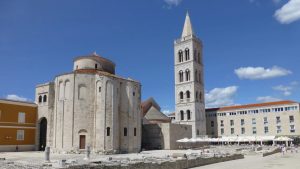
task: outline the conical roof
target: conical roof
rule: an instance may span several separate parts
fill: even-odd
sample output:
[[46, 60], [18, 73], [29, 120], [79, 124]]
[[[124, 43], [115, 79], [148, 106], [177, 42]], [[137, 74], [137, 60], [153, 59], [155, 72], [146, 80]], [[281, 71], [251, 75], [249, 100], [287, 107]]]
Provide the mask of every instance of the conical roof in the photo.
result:
[[186, 16], [183, 30], [182, 35], [181, 37], [185, 37], [187, 36], [194, 35], [194, 34], [190, 18], [188, 12], [187, 12]]

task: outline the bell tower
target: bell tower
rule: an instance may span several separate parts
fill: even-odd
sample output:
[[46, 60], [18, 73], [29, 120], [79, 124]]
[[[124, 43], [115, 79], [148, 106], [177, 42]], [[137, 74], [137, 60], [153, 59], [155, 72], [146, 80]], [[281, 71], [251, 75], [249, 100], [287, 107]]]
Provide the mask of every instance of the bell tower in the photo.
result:
[[174, 48], [175, 78], [175, 123], [183, 124], [192, 125], [192, 134], [193, 138], [200, 137], [206, 135], [206, 120], [205, 113], [204, 90], [203, 63], [202, 54], [202, 43], [200, 39], [196, 36], [193, 30], [190, 18], [187, 12], [186, 16], [182, 34], [180, 38], [174, 41]]

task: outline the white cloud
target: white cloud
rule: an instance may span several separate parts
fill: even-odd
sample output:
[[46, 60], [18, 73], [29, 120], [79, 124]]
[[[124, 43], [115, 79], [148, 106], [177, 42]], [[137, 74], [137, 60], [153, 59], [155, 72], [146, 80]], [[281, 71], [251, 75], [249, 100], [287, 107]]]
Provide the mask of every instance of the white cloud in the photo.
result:
[[236, 86], [228, 86], [230, 87], [220, 88], [215, 88], [210, 91], [209, 92], [205, 94], [206, 107], [218, 107], [232, 105], [234, 104], [233, 98], [235, 95], [237, 91], [238, 87]]
[[300, 19], [300, 0], [289, 0], [288, 2], [279, 9], [277, 10], [276, 11], [274, 15], [277, 20], [281, 23], [284, 24], [288, 24]]
[[234, 70], [235, 74], [241, 79], [248, 79], [252, 80], [265, 79], [273, 78], [283, 76], [285, 76], [292, 73], [292, 72], [283, 68], [278, 67], [276, 66], [271, 67], [273, 68], [255, 67], [241, 67], [237, 69]]
[[170, 6], [178, 6], [182, 1], [183, 0], [163, 0]]
[[167, 115], [171, 113], [171, 110], [170, 110], [164, 109], [166, 110], [162, 110], [162, 114], [163, 113]]
[[289, 85], [281, 85], [275, 86], [274, 85], [273, 90], [276, 90], [282, 92], [282, 93], [284, 96], [288, 96], [291, 95], [293, 90], [297, 87], [299, 83], [296, 81], [291, 82]]
[[270, 96], [260, 96], [262, 97], [257, 97], [257, 99], [256, 100], [260, 102], [269, 102], [280, 101], [281, 99]]
[[274, 88], [272, 89], [283, 92], [284, 97], [285, 96], [287, 96], [291, 95], [291, 92], [293, 88], [290, 86], [279, 85], [279, 86], [272, 87]]
[[6, 96], [6, 99], [20, 101], [29, 101], [30, 99], [20, 96], [14, 94], [10, 94]]

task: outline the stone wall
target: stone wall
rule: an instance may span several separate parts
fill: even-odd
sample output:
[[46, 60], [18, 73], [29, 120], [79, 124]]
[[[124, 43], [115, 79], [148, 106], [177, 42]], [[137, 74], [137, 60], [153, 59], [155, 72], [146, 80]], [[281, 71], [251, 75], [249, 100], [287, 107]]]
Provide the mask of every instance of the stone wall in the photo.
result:
[[110, 163], [104, 162], [102, 163], [98, 162], [82, 165], [77, 165], [67, 167], [65, 168], [72, 169], [92, 169], [90, 168], [97, 169], [182, 169], [195, 167], [207, 165], [221, 162], [235, 160], [244, 158], [244, 156], [240, 154], [234, 154], [236, 155], [232, 155], [223, 157], [212, 157], [208, 158], [198, 157], [192, 157], [185, 159], [173, 159], [157, 161], [138, 161], [134, 162], [134, 161], [131, 162], [126, 164], [118, 163]]
[[186, 125], [167, 123], [161, 123], [159, 124], [147, 124], [143, 125], [142, 139], [143, 144], [143, 148], [148, 150], [153, 149], [178, 149], [179, 145], [176, 141], [180, 139], [187, 138], [191, 138], [192, 136], [192, 126], [190, 125]]
[[262, 157], [263, 156], [264, 157], [274, 154], [281, 152], [281, 149], [280, 148], [276, 148], [268, 152], [263, 153]]

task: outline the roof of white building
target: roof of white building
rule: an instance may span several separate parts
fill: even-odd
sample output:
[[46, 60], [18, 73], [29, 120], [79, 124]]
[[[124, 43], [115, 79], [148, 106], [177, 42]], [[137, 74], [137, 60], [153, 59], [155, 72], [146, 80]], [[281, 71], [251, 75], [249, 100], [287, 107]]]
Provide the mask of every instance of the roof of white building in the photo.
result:
[[217, 108], [209, 108], [205, 110], [208, 111], [224, 111], [240, 109], [247, 109], [251, 108], [264, 107], [280, 105], [285, 105], [299, 103], [294, 101], [288, 100], [284, 100], [282, 101], [271, 102], [261, 103], [250, 104], [242, 105], [228, 106]]

